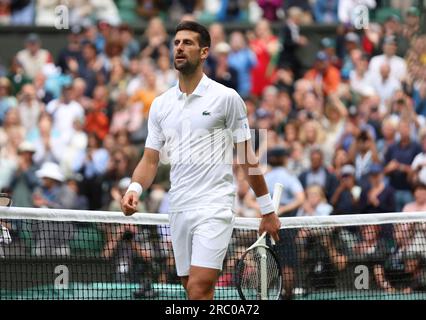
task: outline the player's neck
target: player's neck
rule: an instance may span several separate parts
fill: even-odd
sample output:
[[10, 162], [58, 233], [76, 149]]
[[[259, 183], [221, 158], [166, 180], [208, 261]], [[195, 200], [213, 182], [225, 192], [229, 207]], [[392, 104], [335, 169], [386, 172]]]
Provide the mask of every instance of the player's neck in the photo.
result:
[[190, 74], [185, 74], [179, 73], [179, 88], [182, 92], [187, 94], [188, 95], [192, 94], [193, 92], [196, 88], [201, 80], [203, 76], [203, 72], [202, 68], [198, 68], [194, 73]]

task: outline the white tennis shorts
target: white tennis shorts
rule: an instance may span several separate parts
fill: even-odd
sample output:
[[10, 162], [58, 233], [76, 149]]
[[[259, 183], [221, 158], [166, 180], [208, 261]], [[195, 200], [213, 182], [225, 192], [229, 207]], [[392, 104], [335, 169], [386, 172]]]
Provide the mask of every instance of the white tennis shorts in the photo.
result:
[[231, 209], [216, 208], [214, 209], [202, 209], [169, 213], [169, 218], [172, 242], [177, 272], [178, 276], [189, 276], [190, 266], [196, 266], [222, 270], [222, 266], [232, 234], [235, 219], [234, 214]]

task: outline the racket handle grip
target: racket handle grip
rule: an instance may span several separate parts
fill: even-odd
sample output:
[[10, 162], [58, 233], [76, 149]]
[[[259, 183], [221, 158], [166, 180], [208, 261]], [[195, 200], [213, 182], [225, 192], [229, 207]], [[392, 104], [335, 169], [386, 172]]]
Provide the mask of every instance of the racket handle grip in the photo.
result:
[[[276, 215], [277, 214], [279, 209], [281, 197], [283, 190], [283, 185], [280, 183], [276, 183], [274, 186], [273, 200], [273, 204]], [[275, 241], [271, 236], [271, 244], [274, 245], [275, 245]]]

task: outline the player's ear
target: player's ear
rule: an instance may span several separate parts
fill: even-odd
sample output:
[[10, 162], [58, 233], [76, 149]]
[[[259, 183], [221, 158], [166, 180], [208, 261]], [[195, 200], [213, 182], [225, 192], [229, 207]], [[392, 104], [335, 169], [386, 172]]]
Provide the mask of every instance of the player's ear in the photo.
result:
[[209, 54], [209, 47], [205, 47], [201, 48], [201, 59], [203, 60], [207, 59], [207, 58]]

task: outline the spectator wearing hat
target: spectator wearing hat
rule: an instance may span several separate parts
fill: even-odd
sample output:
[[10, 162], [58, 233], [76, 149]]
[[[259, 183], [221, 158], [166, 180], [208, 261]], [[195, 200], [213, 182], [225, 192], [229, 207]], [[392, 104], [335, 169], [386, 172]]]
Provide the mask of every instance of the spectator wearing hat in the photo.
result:
[[39, 181], [36, 175], [37, 166], [35, 164], [33, 160], [33, 156], [35, 152], [35, 148], [33, 144], [28, 141], [24, 141], [19, 145], [18, 152], [18, 166], [12, 177], [9, 188], [11, 193], [14, 205], [18, 207], [32, 207], [33, 204], [32, 199], [32, 195], [35, 188], [39, 185]]
[[397, 50], [398, 46], [397, 45], [395, 36], [388, 36], [384, 38], [383, 49], [383, 54], [375, 56], [370, 60], [369, 67], [369, 71], [373, 74], [379, 74], [381, 66], [386, 62], [390, 67], [390, 77], [394, 78], [400, 81], [406, 77], [407, 73], [407, 67], [406, 63], [404, 59], [396, 55]]
[[383, 213], [394, 212], [395, 208], [394, 189], [390, 186], [385, 183], [384, 179], [383, 168], [381, 164], [377, 163], [372, 163], [368, 170], [368, 186], [362, 190], [359, 203], [360, 203], [360, 213]]
[[330, 199], [338, 185], [338, 181], [335, 175], [329, 172], [327, 168], [324, 166], [323, 159], [323, 153], [319, 148], [315, 148], [311, 150], [310, 157], [310, 168], [302, 173], [299, 177], [300, 182], [301, 182], [304, 189], [314, 185], [321, 187], [325, 192], [326, 198]]
[[347, 164], [342, 167], [341, 172], [340, 183], [336, 189], [336, 190], [331, 198], [330, 203], [334, 208], [333, 214], [353, 214], [359, 212], [359, 205], [360, 195], [362, 190], [361, 187], [357, 185], [355, 177], [355, 169], [353, 165]]
[[313, 82], [316, 87], [320, 88], [321, 92], [326, 96], [336, 92], [340, 84], [341, 80], [340, 73], [338, 69], [331, 65], [329, 59], [327, 55], [324, 51], [319, 51], [316, 56], [314, 67], [312, 69], [308, 70], [304, 77], [304, 78]]
[[401, 211], [404, 205], [413, 200], [409, 178], [412, 173], [411, 165], [416, 155], [423, 151], [417, 142], [413, 141], [410, 136], [411, 126], [410, 122], [406, 120], [402, 120], [399, 124], [399, 130], [400, 140], [388, 148], [387, 152], [386, 152], [384, 161], [385, 165], [384, 173], [388, 175], [390, 184], [395, 190], [396, 211]]
[[44, 162], [40, 169], [36, 171], [36, 175], [41, 181], [41, 187], [34, 192], [33, 197], [33, 204], [35, 207], [62, 208], [73, 208], [74, 202], [74, 198], [67, 188], [64, 184], [65, 178], [58, 164], [51, 162]]
[[[37, 177], [41, 180], [41, 186], [34, 191], [32, 199], [34, 207], [43, 208], [66, 209], [74, 209], [76, 202], [76, 194], [70, 190], [68, 186], [64, 184], [65, 178], [60, 168], [56, 163], [50, 162], [45, 162], [42, 166], [36, 173]], [[74, 227], [72, 222], [60, 222], [38, 221], [33, 223], [33, 228], [35, 241], [35, 245], [32, 249], [32, 253], [37, 256], [67, 256], [71, 255], [69, 243], [73, 233]]]
[[[286, 165], [289, 154], [288, 150], [281, 148], [273, 148], [268, 153], [268, 162], [272, 168], [265, 176], [265, 180], [269, 191], [272, 195], [274, 189], [275, 183], [281, 183], [284, 187], [282, 194], [278, 211], [278, 215], [284, 217], [295, 216], [305, 200], [304, 190], [302, 185], [296, 176], [292, 174], [286, 169]], [[295, 240], [297, 229], [281, 229], [280, 234], [280, 240], [277, 244], [277, 249], [279, 252], [279, 256], [282, 260], [283, 272], [284, 275], [283, 284], [284, 291], [282, 293], [284, 298], [289, 299], [292, 297], [295, 277], [294, 269], [297, 262], [297, 254]]]
[[238, 76], [238, 71], [234, 67], [230, 66], [228, 61], [229, 55], [231, 51], [231, 47], [225, 42], [220, 42], [215, 46], [214, 53], [216, 60], [216, 64], [211, 75], [212, 79], [226, 86], [235, 90], [238, 90], [239, 81]]
[[255, 54], [251, 49], [247, 47], [246, 40], [243, 33], [238, 31], [236, 31], [230, 34], [230, 42], [231, 50], [228, 57], [229, 66], [233, 67], [237, 71], [238, 75], [238, 86], [237, 90], [240, 95], [244, 98], [248, 97], [250, 93], [251, 89], [251, 71], [253, 67], [257, 64], [257, 60]]
[[17, 53], [17, 58], [23, 66], [25, 73], [29, 78], [33, 79], [42, 69], [45, 64], [52, 63], [53, 61], [51, 53], [47, 50], [41, 48], [41, 41], [39, 36], [34, 33], [30, 33], [27, 37], [25, 41], [25, 48]]

